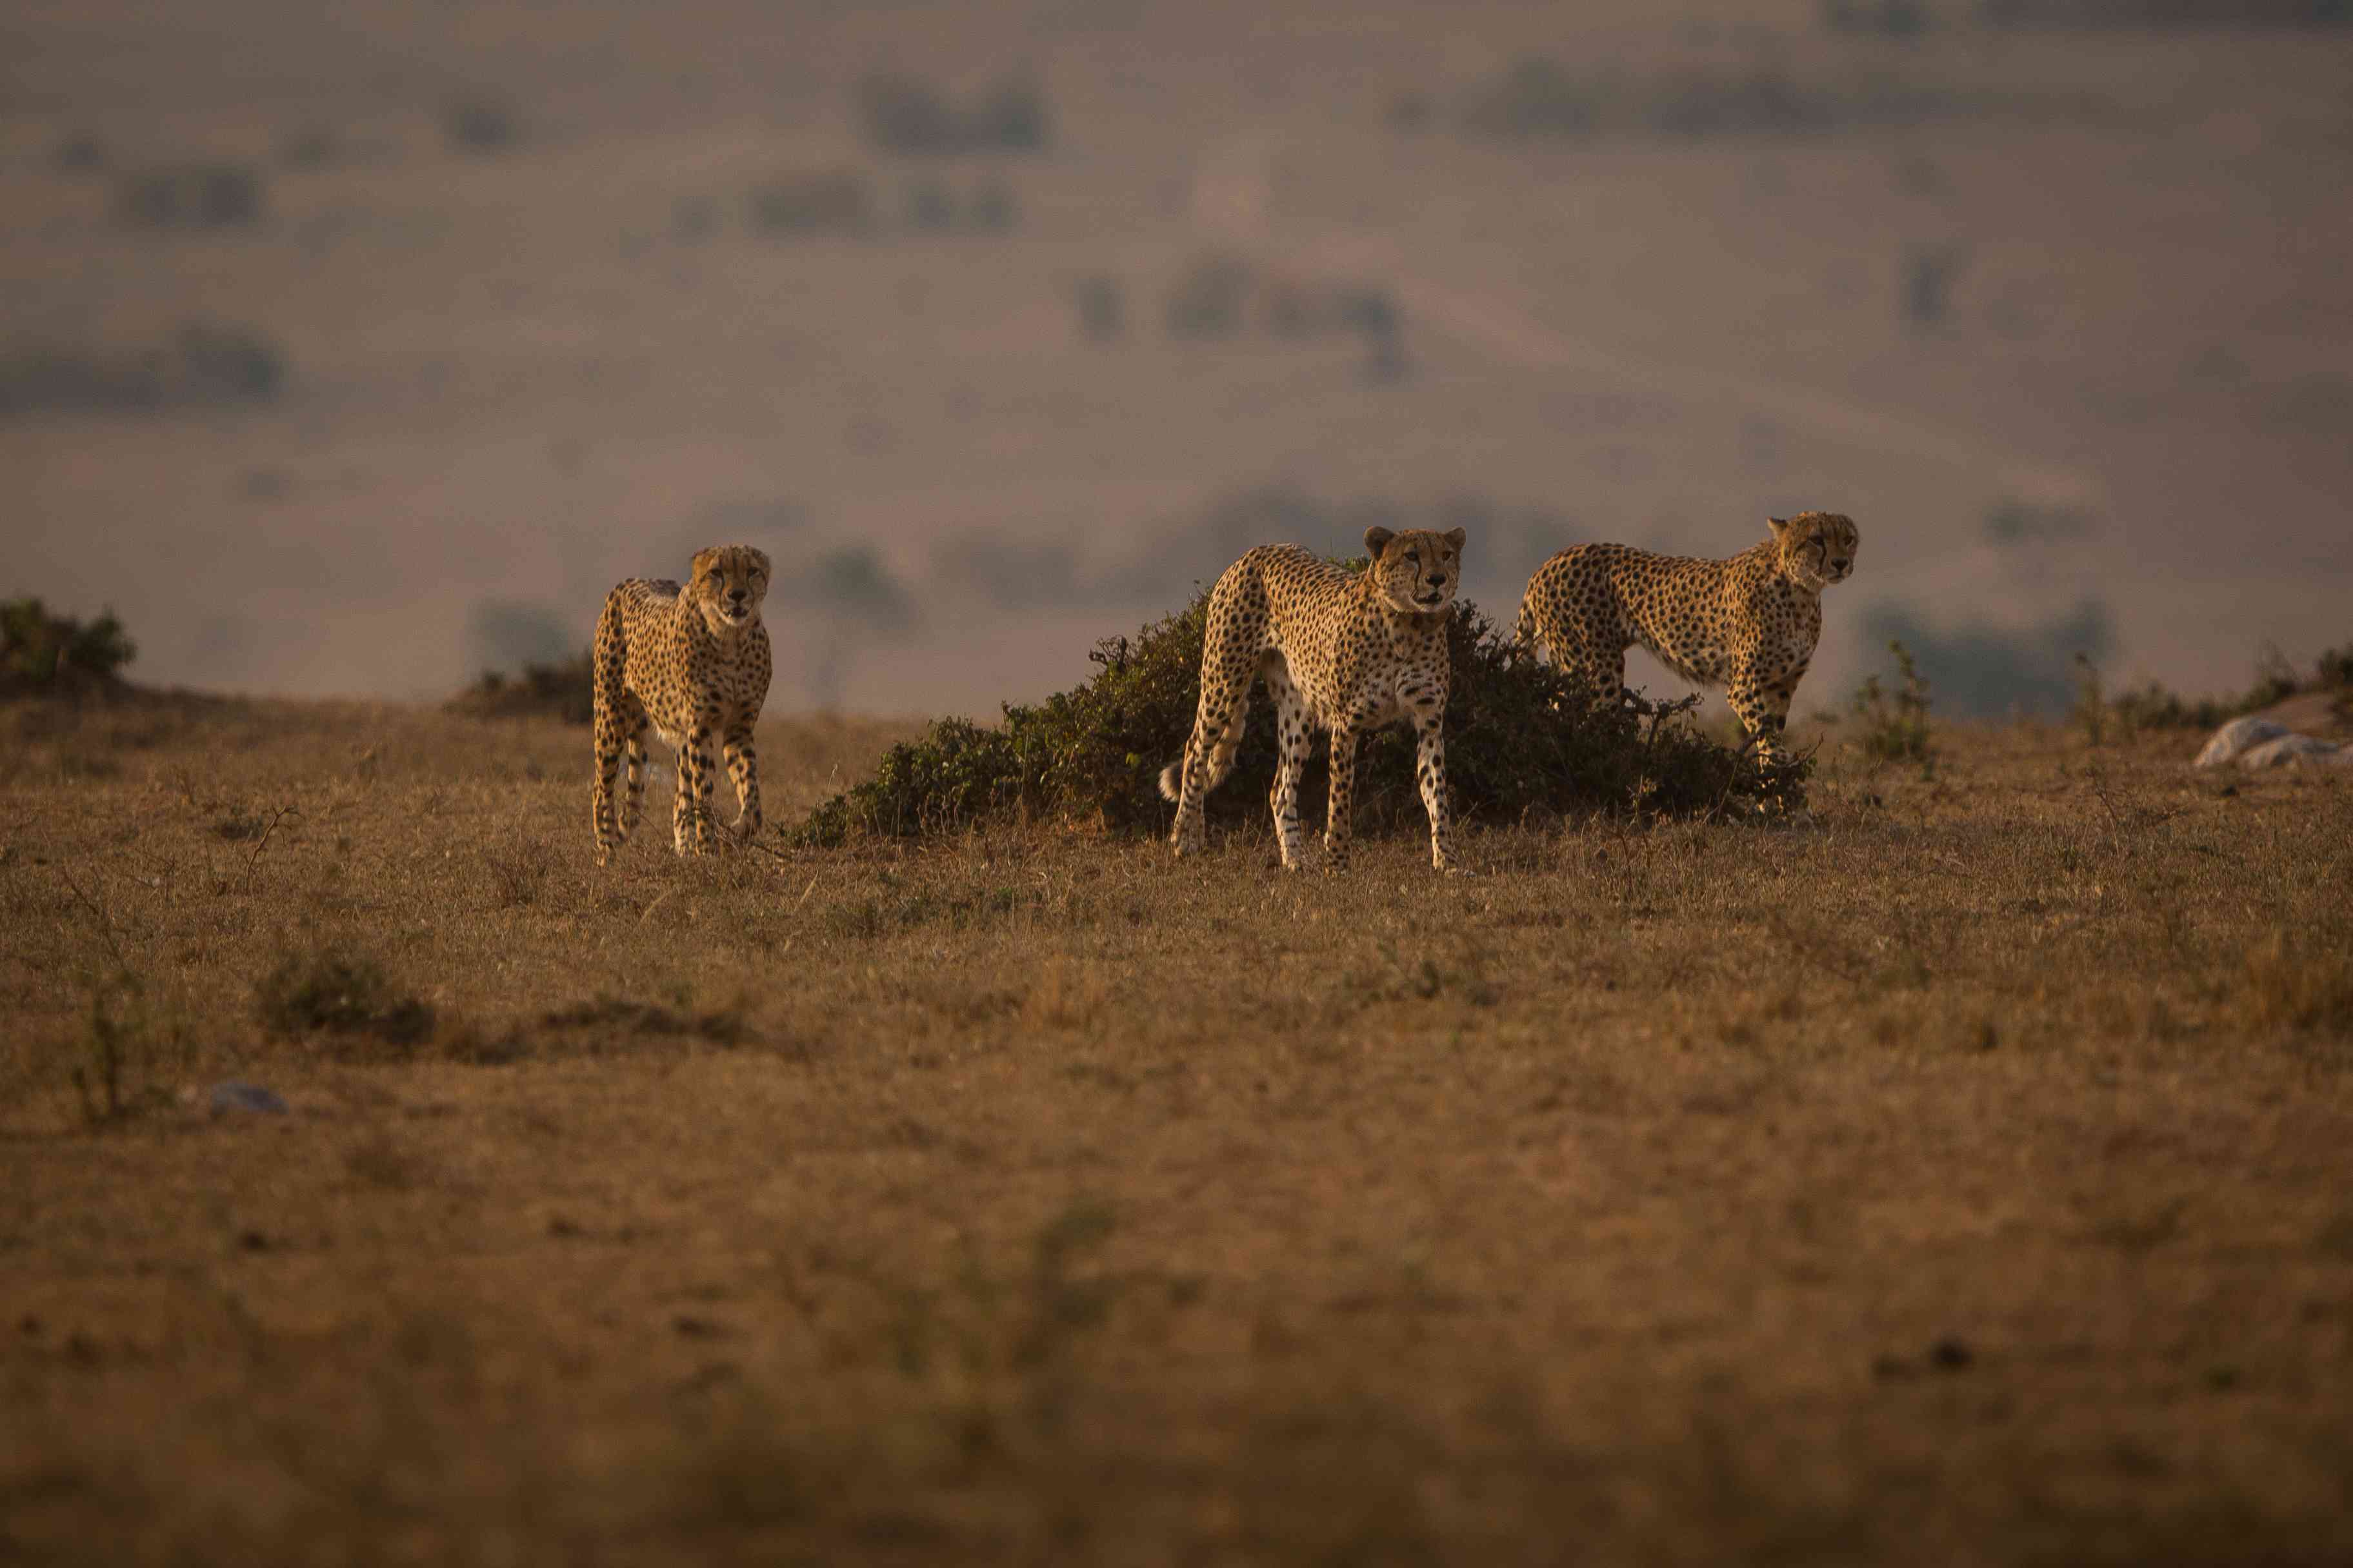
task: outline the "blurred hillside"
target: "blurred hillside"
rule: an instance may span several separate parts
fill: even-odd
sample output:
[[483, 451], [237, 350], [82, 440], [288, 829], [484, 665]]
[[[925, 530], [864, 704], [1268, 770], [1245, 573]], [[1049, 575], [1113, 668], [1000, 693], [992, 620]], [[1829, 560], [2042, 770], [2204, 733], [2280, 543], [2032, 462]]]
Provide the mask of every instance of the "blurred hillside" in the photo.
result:
[[1760, 537], [1764, 515], [1815, 505], [1854, 513], [1865, 542], [1800, 709], [1831, 706], [1895, 634], [1921, 647], [1941, 689], [1989, 708], [2044, 700], [2074, 651], [2191, 691], [2240, 687], [2267, 641], [2298, 662], [2347, 635], [2353, 485], [2352, 29], [2338, 6], [1880, 0], [1733, 6], [1303, 5], [571, 4], [157, 6], [79, 0], [16, 5], [0, 27], [0, 481], [11, 495], [4, 589], [86, 615], [111, 605], [140, 638], [143, 679], [274, 692], [425, 695], [583, 643], [612, 580], [680, 574], [692, 547], [726, 537], [775, 553], [779, 708], [981, 711], [1076, 679], [1091, 640], [1174, 605], [1246, 544], [1283, 536], [1342, 551], [1371, 520], [1442, 516], [1472, 528], [1471, 591], [1500, 617], [1546, 553], [1593, 537], [1721, 555]]

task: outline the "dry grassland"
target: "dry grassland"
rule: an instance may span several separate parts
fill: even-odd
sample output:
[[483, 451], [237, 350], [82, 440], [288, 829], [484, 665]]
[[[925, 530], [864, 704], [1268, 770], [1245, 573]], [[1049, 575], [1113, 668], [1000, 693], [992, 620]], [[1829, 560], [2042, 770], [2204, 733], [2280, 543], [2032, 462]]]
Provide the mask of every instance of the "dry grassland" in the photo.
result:
[[[1282, 879], [1261, 831], [1177, 867], [1155, 845], [1024, 832], [914, 851], [758, 852], [682, 865], [659, 839], [592, 868], [583, 731], [399, 709], [227, 704], [0, 713], [14, 736], [0, 820], [0, 1561], [142, 1563], [2327, 1563], [2353, 1549], [2353, 793], [2341, 779], [2191, 776], [2179, 736], [2094, 751], [2052, 730], [1952, 732], [1933, 780], [1827, 745], [1807, 823], [1472, 833], [1473, 881], [1431, 879], [1411, 838], [1374, 843], [1346, 879]], [[905, 729], [779, 721], [763, 738], [773, 816], [802, 810]], [[269, 1085], [291, 1114], [209, 1114], [205, 1097], [227, 1077]]]

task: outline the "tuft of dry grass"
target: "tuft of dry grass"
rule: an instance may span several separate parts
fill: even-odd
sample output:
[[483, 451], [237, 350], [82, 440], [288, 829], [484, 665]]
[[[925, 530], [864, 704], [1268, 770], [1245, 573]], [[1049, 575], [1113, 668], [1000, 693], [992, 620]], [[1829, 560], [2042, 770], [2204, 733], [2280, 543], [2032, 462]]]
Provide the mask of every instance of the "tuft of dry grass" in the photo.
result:
[[[400, 708], [227, 704], [172, 715], [94, 712], [26, 747], [85, 746], [121, 761], [112, 775], [9, 774], [0, 847], [0, 1125], [8, 1152], [0, 1481], [8, 1542], [33, 1562], [364, 1558], [390, 1539], [433, 1561], [1552, 1561], [1564, 1539], [1608, 1560], [2321, 1561], [2353, 1551], [2341, 1500], [2353, 1403], [2341, 1303], [2353, 1289], [2353, 985], [2343, 889], [2353, 873], [2353, 790], [2331, 776], [2250, 775], [2223, 795], [2150, 736], [2088, 750], [2053, 730], [1941, 728], [1934, 777], [1824, 743], [1804, 814], [1754, 824], [1573, 822], [1467, 834], [1476, 879], [1434, 879], [1409, 841], [1373, 840], [1346, 876], [1286, 877], [1249, 824], [1182, 866], [1153, 842], [1029, 829], [678, 860], [660, 836], [592, 866], [585, 736], [551, 717], [499, 722]], [[833, 721], [764, 727], [775, 812], [835, 793], [908, 728]], [[125, 1116], [88, 1116], [95, 1016], [115, 1033]], [[290, 1116], [210, 1115], [202, 1087], [232, 1076], [280, 1091]], [[433, 1010], [432, 1029], [397, 1045], [375, 1031], [405, 1002]]]

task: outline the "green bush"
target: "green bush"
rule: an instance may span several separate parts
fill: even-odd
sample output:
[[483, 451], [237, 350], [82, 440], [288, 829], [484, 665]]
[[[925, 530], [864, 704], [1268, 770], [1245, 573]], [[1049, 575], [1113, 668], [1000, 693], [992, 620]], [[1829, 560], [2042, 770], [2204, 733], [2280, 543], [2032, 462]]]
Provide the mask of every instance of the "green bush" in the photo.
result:
[[0, 695], [67, 692], [119, 682], [121, 669], [135, 658], [136, 647], [111, 609], [87, 623], [48, 613], [40, 598], [29, 597], [0, 603]]
[[[833, 846], [861, 836], [903, 837], [951, 833], [983, 823], [1045, 822], [1157, 834], [1174, 809], [1158, 794], [1159, 771], [1180, 757], [1194, 724], [1208, 593], [1184, 611], [1145, 626], [1135, 637], [1103, 639], [1090, 655], [1099, 672], [1084, 684], [1033, 705], [1008, 705], [997, 727], [943, 719], [922, 739], [892, 748], [871, 779], [821, 805], [789, 837], [803, 846]], [[1811, 764], [1804, 759], [1776, 764], [1719, 746], [1672, 719], [1696, 703], [1599, 699], [1573, 677], [1527, 658], [1468, 601], [1457, 601], [1448, 626], [1453, 684], [1447, 720], [1449, 776], [1458, 817], [1500, 823], [1588, 812], [1705, 816], [1745, 803], [1796, 800]], [[1427, 824], [1414, 786], [1411, 732], [1399, 725], [1367, 740], [1358, 765], [1357, 826], [1361, 832], [1421, 831]], [[1231, 821], [1262, 815], [1275, 762], [1271, 708], [1257, 695], [1232, 777], [1209, 797], [1212, 814]], [[1320, 796], [1322, 769], [1307, 784]]]

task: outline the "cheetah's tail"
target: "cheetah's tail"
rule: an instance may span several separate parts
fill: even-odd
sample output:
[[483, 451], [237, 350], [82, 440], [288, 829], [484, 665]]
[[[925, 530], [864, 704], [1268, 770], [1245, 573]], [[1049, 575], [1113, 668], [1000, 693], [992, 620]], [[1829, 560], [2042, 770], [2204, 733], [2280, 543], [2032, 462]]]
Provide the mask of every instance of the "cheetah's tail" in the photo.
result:
[[1163, 769], [1159, 775], [1158, 784], [1159, 792], [1167, 801], [1176, 802], [1180, 799], [1181, 785], [1182, 758]]

